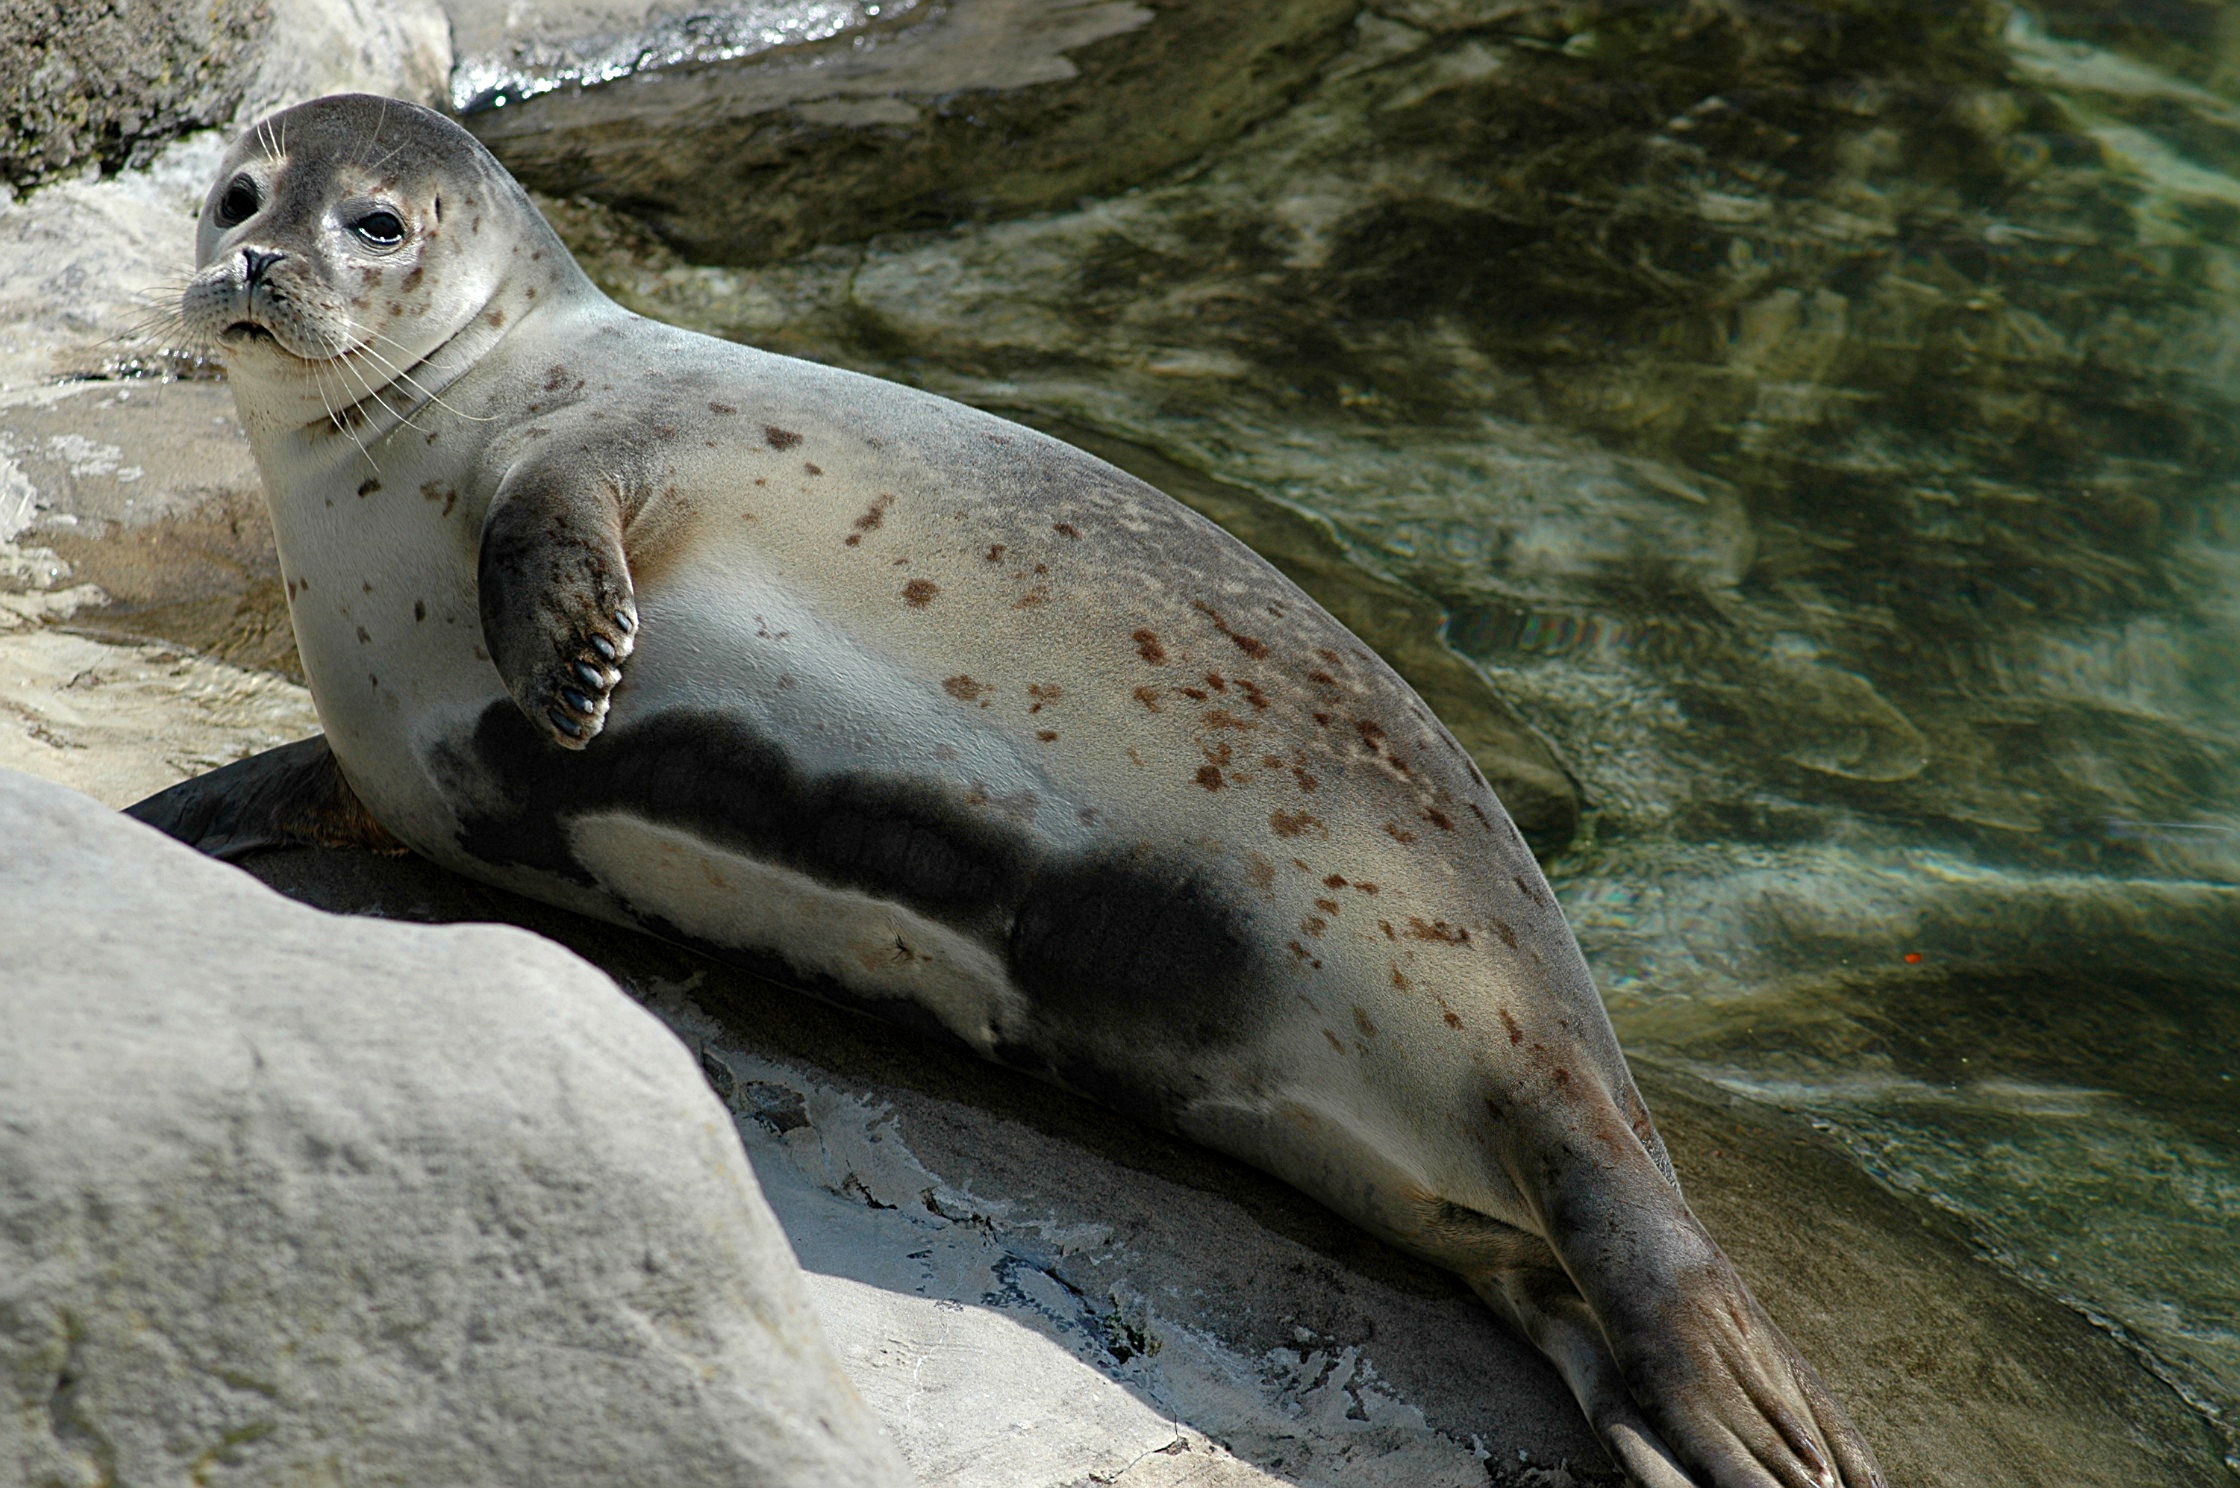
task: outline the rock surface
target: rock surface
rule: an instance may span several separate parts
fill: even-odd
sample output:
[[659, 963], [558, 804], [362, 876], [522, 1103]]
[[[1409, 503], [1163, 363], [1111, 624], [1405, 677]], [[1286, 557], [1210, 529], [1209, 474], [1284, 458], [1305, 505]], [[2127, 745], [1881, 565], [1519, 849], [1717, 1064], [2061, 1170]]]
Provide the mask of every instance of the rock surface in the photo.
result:
[[[1614, 1481], [1559, 1381], [1450, 1277], [1396, 1254], [1267, 1176], [1028, 1080], [667, 945], [460, 880], [415, 860], [297, 849], [250, 858], [247, 869], [309, 904], [406, 919], [510, 920], [553, 936], [608, 970], [672, 1025], [733, 1113], [849, 1371], [931, 1488], [1066, 1488], [1087, 1481], [1327, 1488], [1548, 1488]], [[2111, 1336], [1981, 1263], [1962, 1228], [1876, 1186], [1839, 1148], [1800, 1122], [1653, 1064], [1635, 1065], [1695, 1204], [1759, 1293], [1861, 1420], [1895, 1482], [1935, 1488], [2084, 1488], [2223, 1483], [2205, 1422]]]
[[575, 4], [528, 13], [481, 0], [453, 0], [463, 64], [453, 97], [468, 124], [526, 185], [627, 207], [703, 262], [758, 263], [884, 230], [1039, 210], [1122, 189], [1182, 164], [1276, 110], [1344, 45], [1354, 0], [1153, 0], [968, 0], [693, 7]]
[[104, 174], [147, 163], [164, 142], [181, 134], [255, 117], [278, 105], [330, 92], [372, 88], [435, 103], [451, 65], [445, 16], [431, 0], [97, 0], [12, 0], [0, 17], [0, 183], [23, 188], [88, 167]]
[[0, 964], [8, 968], [0, 1088], [0, 1478], [11, 1483], [298, 1483], [895, 1485], [907, 1477], [833, 1360], [790, 1254], [725, 1117], [683, 1049], [594, 970], [541, 939], [498, 928], [431, 929], [336, 919], [294, 905], [67, 790], [0, 772]]

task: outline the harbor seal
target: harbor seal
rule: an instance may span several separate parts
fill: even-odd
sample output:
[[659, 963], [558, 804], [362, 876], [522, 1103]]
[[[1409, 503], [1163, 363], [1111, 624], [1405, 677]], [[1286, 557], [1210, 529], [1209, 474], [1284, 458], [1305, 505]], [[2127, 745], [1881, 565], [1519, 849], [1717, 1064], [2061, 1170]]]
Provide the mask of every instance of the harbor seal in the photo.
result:
[[290, 840], [396, 842], [463, 874], [736, 959], [777, 962], [818, 993], [909, 1023], [1262, 1166], [1395, 1244], [1455, 1270], [1561, 1370], [1616, 1461], [1642, 1485], [1879, 1484], [1870, 1449], [1691, 1213], [1550, 887], [1476, 765], [1401, 679], [1306, 595], [1224, 532], [1114, 467], [1019, 425], [904, 387], [678, 330], [625, 312], [594, 288], [515, 182], [463, 129], [418, 106], [350, 95], [281, 112], [234, 146], [204, 209], [182, 327], [220, 346], [266, 486], [298, 647], [326, 734], [151, 798], [135, 814], [221, 855]]

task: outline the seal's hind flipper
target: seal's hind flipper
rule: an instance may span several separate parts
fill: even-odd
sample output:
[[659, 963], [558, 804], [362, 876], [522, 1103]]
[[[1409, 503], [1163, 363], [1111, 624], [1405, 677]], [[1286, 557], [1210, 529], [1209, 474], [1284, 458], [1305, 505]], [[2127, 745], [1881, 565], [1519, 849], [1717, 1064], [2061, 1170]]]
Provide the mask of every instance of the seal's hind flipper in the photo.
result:
[[394, 856], [410, 851], [372, 817], [346, 782], [322, 734], [276, 748], [183, 782], [124, 809], [125, 813], [214, 858], [232, 862], [260, 849], [303, 845], [356, 848]]

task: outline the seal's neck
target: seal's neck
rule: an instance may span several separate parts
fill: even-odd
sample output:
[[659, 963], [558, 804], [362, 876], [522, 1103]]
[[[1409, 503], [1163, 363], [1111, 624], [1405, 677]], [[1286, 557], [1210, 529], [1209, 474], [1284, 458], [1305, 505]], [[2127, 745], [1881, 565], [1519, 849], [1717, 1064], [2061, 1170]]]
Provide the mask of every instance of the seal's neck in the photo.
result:
[[540, 217], [533, 217], [530, 247], [480, 304], [471, 305], [447, 338], [414, 360], [374, 342], [326, 362], [308, 362], [262, 346], [228, 366], [244, 426], [265, 468], [336, 476], [361, 465], [377, 474], [393, 441], [421, 436], [433, 443], [440, 429], [471, 444], [474, 428], [491, 417], [461, 386], [473, 370], [512, 341], [537, 334], [538, 323], [586, 306], [611, 306]]

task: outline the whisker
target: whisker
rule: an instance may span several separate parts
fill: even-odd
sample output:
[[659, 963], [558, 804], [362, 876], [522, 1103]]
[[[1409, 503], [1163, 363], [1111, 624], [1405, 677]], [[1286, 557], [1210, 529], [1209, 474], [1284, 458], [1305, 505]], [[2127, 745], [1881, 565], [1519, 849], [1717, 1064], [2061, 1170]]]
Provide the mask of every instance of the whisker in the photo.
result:
[[[406, 383], [427, 401], [441, 407], [456, 417], [477, 422], [497, 422], [498, 415], [481, 416], [469, 414], [442, 398], [440, 394], [429, 389], [409, 372], [375, 349], [372, 339], [362, 343], [359, 350], [374, 357], [390, 370], [395, 378]], [[409, 354], [407, 349], [393, 338], [377, 330], [368, 332], [371, 338], [386, 342], [403, 354]]]
[[380, 392], [362, 370], [354, 366], [349, 359], [350, 353], [346, 352], [327, 360], [342, 373], [355, 378], [364, 392], [364, 397], [352, 401], [357, 404], [369, 400], [374, 402], [401, 425], [419, 429], [408, 415], [401, 414], [382, 397]]
[[311, 366], [315, 389], [318, 393], [331, 425], [339, 431], [346, 434], [358, 448], [377, 478], [380, 474], [377, 462], [371, 456], [370, 451], [351, 425], [339, 414], [335, 412], [333, 404], [327, 392], [324, 379], [317, 364], [313, 362]]

